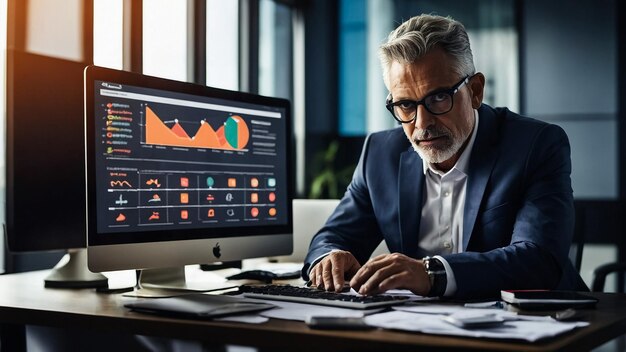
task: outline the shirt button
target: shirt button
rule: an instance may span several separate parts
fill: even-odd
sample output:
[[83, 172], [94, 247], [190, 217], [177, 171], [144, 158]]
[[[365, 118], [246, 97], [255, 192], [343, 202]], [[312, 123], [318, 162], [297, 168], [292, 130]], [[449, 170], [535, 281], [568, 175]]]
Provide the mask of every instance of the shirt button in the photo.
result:
[[451, 194], [449, 193], [451, 192], [447, 191], [445, 193], [444, 191], [444, 196], [447, 197]]
[[448, 249], [452, 247], [451, 243], [448, 241], [446, 241], [443, 243], [444, 247]]

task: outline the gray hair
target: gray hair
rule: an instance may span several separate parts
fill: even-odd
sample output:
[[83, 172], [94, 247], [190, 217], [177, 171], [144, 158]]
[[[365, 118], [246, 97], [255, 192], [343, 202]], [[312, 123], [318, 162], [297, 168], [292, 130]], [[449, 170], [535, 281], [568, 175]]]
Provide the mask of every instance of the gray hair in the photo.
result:
[[388, 35], [387, 41], [379, 48], [379, 55], [382, 67], [385, 85], [390, 89], [389, 70], [393, 60], [404, 64], [410, 64], [419, 59], [436, 46], [443, 48], [454, 59], [455, 63], [451, 69], [460, 76], [472, 75], [475, 71], [468, 35], [463, 24], [449, 17], [422, 14], [406, 21]]

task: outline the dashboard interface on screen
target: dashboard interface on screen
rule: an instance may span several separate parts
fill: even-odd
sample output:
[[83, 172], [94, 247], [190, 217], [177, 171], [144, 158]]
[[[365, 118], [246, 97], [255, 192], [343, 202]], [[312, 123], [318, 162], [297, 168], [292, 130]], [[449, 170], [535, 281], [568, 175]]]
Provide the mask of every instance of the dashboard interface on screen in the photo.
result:
[[[94, 94], [95, 140], [94, 157], [97, 234], [104, 243], [162, 240], [171, 240], [172, 233], [186, 238], [228, 235], [228, 231], [192, 231], [203, 229], [249, 228], [251, 233], [260, 227], [282, 226], [288, 223], [287, 142], [286, 106], [266, 105], [151, 88], [108, 81], [94, 80]], [[140, 236], [144, 232], [155, 232], [167, 230], [168, 237]], [[137, 233], [139, 237], [116, 239], [117, 233]]]

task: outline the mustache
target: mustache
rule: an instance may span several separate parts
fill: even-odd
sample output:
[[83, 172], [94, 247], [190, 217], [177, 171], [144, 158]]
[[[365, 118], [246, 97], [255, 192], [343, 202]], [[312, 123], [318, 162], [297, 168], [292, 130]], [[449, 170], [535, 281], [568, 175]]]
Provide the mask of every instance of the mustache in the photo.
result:
[[415, 142], [418, 142], [423, 140], [427, 140], [439, 137], [450, 137], [450, 133], [444, 129], [433, 127], [434, 128], [422, 129], [415, 129], [412, 137]]

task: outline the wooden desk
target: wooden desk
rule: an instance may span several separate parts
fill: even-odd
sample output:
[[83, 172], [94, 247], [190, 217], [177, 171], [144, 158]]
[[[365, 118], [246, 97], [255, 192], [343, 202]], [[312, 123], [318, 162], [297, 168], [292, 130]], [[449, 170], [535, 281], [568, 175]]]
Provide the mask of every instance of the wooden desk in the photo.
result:
[[626, 294], [592, 294], [600, 299], [597, 309], [588, 310], [586, 316], [592, 325], [552, 339], [535, 343], [451, 337], [383, 330], [379, 329], [365, 332], [319, 331], [309, 329], [304, 323], [273, 319], [263, 324], [252, 324], [199, 321], [158, 317], [131, 312], [122, 306], [122, 298], [118, 295], [96, 293], [92, 290], [45, 289], [42, 283], [47, 271], [25, 273], [0, 276], [0, 323], [2, 327], [2, 346], [13, 351], [12, 347], [23, 348], [23, 325], [32, 325], [156, 336], [209, 342], [213, 344], [232, 344], [256, 346], [270, 350], [316, 350], [399, 351], [423, 349], [454, 350], [558, 351], [589, 350], [626, 333]]

